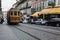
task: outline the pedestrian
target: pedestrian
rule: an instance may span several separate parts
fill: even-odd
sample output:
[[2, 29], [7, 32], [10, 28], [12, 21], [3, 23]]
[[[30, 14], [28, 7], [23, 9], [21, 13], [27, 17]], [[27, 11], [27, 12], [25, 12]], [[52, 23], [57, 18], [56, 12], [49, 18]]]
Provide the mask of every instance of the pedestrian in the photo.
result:
[[5, 19], [1, 18], [1, 24], [5, 21], [3, 20]]

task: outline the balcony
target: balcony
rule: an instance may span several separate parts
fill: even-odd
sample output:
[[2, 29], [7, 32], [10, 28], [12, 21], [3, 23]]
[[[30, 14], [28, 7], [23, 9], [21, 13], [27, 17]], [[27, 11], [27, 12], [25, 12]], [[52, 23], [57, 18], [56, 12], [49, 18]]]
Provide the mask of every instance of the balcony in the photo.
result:
[[28, 3], [28, 7], [30, 7], [32, 3], [30, 0]]
[[17, 0], [15, 1], [22, 2], [27, 1], [25, 0]]
[[17, 7], [25, 1], [27, 0], [21, 0], [19, 1], [20, 0], [17, 1], [18, 3], [16, 7]]
[[20, 0], [20, 2], [26, 1], [24, 0]]

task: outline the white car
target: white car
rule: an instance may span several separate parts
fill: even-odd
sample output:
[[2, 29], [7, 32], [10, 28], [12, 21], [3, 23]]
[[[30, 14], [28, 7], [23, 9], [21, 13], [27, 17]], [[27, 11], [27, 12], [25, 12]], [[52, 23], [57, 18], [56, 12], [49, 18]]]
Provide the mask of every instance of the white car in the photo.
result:
[[26, 20], [24, 20], [23, 23], [28, 23], [28, 21]]

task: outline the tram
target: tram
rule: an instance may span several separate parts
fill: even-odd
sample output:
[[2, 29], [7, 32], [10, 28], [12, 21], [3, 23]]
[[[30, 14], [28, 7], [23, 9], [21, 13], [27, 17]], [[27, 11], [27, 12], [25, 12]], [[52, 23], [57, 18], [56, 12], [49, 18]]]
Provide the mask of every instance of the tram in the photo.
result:
[[7, 23], [10, 24], [18, 24], [20, 21], [20, 15], [19, 10], [15, 9], [16, 8], [11, 8], [7, 13]]
[[41, 12], [43, 15], [43, 19], [47, 20], [47, 22], [45, 23], [52, 25], [60, 26], [60, 7], [55, 7], [57, 8], [53, 8], [42, 10]]

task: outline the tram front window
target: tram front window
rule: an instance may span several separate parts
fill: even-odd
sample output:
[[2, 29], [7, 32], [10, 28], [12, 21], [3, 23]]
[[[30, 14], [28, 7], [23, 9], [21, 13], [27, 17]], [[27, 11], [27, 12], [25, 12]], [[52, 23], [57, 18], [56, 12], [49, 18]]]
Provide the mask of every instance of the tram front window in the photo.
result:
[[17, 14], [16, 10], [15, 12], [14, 10], [14, 16], [18, 15]]
[[13, 12], [11, 12], [11, 17], [13, 14]]
[[19, 12], [18, 11], [18, 16], [20, 16]]

